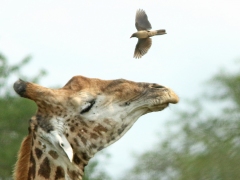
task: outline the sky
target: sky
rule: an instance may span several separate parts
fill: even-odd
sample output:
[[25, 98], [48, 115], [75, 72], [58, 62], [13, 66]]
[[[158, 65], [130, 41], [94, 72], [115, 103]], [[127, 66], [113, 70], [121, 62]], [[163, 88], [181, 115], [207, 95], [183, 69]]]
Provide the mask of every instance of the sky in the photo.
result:
[[[115, 79], [122, 78], [139, 82], [152, 82], [167, 86], [174, 90], [180, 96], [180, 103], [160, 112], [147, 114], [140, 118], [124, 137], [106, 149], [111, 156], [106, 168], [109, 173], [116, 178], [120, 176], [133, 164], [132, 154], [141, 152], [154, 147], [154, 143], [164, 135], [164, 125], [174, 114], [179, 107], [184, 106], [184, 99], [191, 99], [198, 98], [199, 94], [203, 89], [203, 82], [208, 79], [223, 67], [234, 68], [234, 60], [240, 59], [240, 0], [197, 0], [193, 1], [185, 0], [145, 0], [134, 1], [125, 0], [111, 1], [113, 0], [91, 1], [74, 0], [66, 1], [61, 0], [41, 1], [24, 0], [20, 1], [6, 0], [0, 0], [0, 50], [13, 65], [28, 55], [33, 56], [30, 64], [24, 68], [24, 74], [30, 77], [36, 74], [41, 69], [45, 69], [49, 74], [39, 82], [45, 87], [63, 86], [72, 76], [79, 75], [103, 79]], [[145, 10], [153, 29], [166, 29], [167, 35], [153, 37], [152, 46], [146, 55], [139, 59], [134, 59], [133, 55], [137, 39], [129, 37], [136, 31], [135, 24], [135, 15], [138, 8]]]

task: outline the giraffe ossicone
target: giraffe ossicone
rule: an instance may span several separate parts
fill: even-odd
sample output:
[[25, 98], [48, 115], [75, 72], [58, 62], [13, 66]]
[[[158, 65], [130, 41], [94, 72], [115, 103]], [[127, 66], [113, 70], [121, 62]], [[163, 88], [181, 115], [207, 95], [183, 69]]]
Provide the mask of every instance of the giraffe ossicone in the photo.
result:
[[14, 178], [23, 180], [27, 179], [38, 180], [54, 179], [81, 180], [84, 172], [84, 168], [92, 157], [99, 151], [113, 143], [123, 136], [132, 126], [137, 119], [141, 116], [148, 113], [165, 109], [171, 103], [175, 104], [179, 101], [178, 96], [170, 89], [160, 85], [152, 83], [140, 83], [122, 79], [114, 80], [102, 80], [94, 78], [89, 78], [81, 76], [74, 76], [63, 88], [57, 89], [46, 88], [36, 84], [19, 80], [14, 85], [15, 91], [21, 96], [35, 101], [38, 107], [36, 114], [29, 120], [29, 134], [23, 141], [19, 153], [14, 174]]

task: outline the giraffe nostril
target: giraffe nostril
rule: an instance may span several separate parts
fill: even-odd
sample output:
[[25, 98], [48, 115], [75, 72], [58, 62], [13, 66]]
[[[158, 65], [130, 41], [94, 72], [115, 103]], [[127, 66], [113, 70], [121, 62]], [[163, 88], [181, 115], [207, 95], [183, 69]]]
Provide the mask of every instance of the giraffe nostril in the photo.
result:
[[154, 88], [160, 88], [158, 89], [162, 88], [166, 88], [164, 86], [157, 84], [152, 84], [151, 87]]

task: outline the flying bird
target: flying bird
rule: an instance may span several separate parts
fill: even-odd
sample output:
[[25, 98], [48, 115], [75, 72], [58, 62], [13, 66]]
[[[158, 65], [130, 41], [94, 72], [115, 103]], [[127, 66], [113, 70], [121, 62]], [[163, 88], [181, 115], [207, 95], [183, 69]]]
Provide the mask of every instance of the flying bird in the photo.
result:
[[150, 31], [152, 28], [147, 16], [144, 10], [140, 9], [136, 12], [135, 24], [136, 28], [138, 31], [132, 34], [130, 38], [135, 37], [139, 38], [135, 48], [134, 55], [135, 58], [140, 58], [147, 53], [152, 44], [152, 40], [150, 37], [157, 35], [162, 35], [166, 34], [166, 33], [165, 29], [155, 30]]

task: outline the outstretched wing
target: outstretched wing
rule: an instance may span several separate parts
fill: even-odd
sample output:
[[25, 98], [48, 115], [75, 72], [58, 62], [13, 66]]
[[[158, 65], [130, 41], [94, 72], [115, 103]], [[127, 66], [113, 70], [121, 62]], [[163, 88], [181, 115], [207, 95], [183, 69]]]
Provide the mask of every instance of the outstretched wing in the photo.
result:
[[143, 39], [138, 39], [138, 42], [135, 48], [134, 57], [135, 58], [139, 59], [140, 58], [147, 53], [152, 44], [152, 42], [151, 38], [147, 38]]
[[135, 24], [136, 28], [138, 31], [143, 30], [150, 30], [152, 28], [150, 22], [149, 23], [148, 18], [144, 10], [140, 9], [139, 10], [138, 9], [136, 13]]

